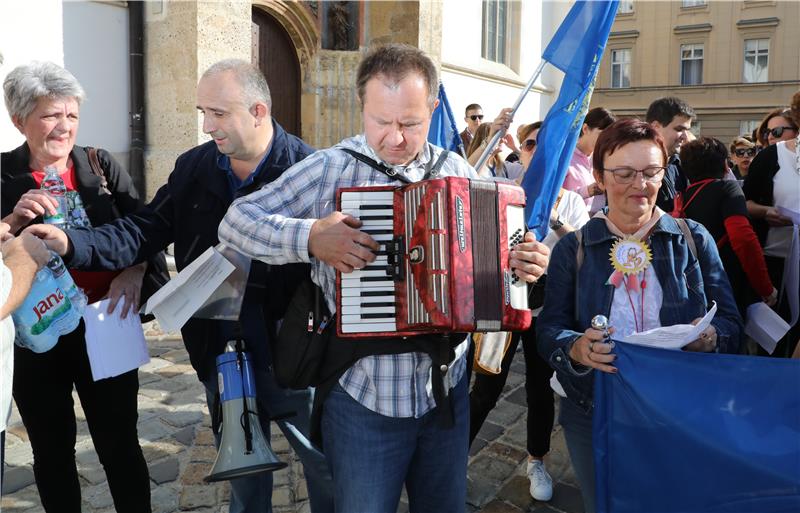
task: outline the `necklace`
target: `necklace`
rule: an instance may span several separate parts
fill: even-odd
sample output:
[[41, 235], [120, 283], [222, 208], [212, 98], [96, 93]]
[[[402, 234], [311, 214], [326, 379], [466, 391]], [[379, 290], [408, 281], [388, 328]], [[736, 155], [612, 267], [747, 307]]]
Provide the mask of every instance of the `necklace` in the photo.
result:
[[[636, 332], [644, 331], [644, 309], [645, 291], [647, 286], [646, 273], [652, 259], [652, 253], [647, 243], [631, 236], [616, 240], [612, 245], [610, 253], [611, 264], [614, 270], [606, 283], [618, 288], [623, 284], [630, 304]], [[631, 293], [640, 292], [640, 305], [639, 320], [636, 315], [636, 308]]]

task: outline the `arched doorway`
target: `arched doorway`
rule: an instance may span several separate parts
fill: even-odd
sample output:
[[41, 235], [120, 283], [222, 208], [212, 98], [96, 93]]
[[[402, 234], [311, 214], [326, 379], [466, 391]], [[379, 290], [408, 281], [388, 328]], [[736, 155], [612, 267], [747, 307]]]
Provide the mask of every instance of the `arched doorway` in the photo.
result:
[[300, 66], [295, 47], [288, 33], [276, 19], [257, 7], [253, 7], [252, 17], [253, 25], [253, 64], [257, 65], [267, 78], [272, 98], [272, 117], [291, 134], [301, 136], [300, 98], [301, 94], [301, 83]]

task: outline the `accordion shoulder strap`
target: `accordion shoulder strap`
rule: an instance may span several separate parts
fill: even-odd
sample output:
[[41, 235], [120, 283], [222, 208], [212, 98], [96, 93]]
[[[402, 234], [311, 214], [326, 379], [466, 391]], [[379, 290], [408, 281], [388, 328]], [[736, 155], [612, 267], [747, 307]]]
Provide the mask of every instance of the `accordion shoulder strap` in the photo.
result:
[[[399, 180], [406, 183], [413, 183], [411, 180], [400, 174], [394, 169], [376, 161], [365, 155], [349, 148], [338, 148], [359, 161], [366, 164], [374, 169], [387, 175], [392, 179]], [[431, 159], [426, 166], [426, 172], [422, 179], [424, 180], [431, 178], [437, 175], [447, 158], [448, 151], [442, 151], [436, 160]]]

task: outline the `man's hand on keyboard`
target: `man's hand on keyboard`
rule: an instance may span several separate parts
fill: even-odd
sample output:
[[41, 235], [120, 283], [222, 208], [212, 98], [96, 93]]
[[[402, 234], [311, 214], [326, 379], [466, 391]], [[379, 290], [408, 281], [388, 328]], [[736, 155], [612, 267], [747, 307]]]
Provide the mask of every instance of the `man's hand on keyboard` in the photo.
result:
[[340, 212], [334, 212], [324, 218], [318, 220], [312, 225], [309, 236], [308, 247], [310, 255], [330, 265], [343, 273], [349, 273], [354, 270], [361, 269], [371, 262], [375, 260], [375, 255], [371, 250], [379, 250], [379, 245], [371, 236], [358, 230], [362, 224], [358, 219]]
[[527, 232], [524, 237], [523, 242], [514, 247], [510, 255], [510, 260], [509, 265], [519, 277], [529, 283], [535, 282], [544, 272], [549, 261], [550, 250], [547, 246], [536, 241], [534, 234], [531, 232]]

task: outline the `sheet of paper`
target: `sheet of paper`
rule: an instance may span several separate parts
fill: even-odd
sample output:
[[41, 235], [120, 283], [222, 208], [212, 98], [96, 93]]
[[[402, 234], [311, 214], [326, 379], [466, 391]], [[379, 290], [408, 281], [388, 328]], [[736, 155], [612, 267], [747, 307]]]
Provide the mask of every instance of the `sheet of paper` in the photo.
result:
[[782, 287], [787, 292], [784, 297], [788, 298], [790, 309], [790, 320], [789, 325], [794, 326], [797, 322], [800, 315], [800, 264], [800, 235], [797, 220], [793, 228], [792, 240], [788, 256], [785, 260], [784, 269], [784, 275]]
[[708, 312], [700, 321], [697, 325], [683, 324], [668, 326], [642, 332], [632, 334], [626, 337], [616, 337], [614, 338], [623, 342], [646, 346], [668, 349], [679, 349], [700, 337], [700, 335], [711, 323], [717, 310], [716, 302], [714, 302], [711, 308]]
[[239, 319], [243, 300], [248, 281], [251, 264], [251, 259], [227, 246], [221, 243], [216, 246], [216, 250], [235, 266], [235, 270], [228, 276], [193, 316], [199, 318], [235, 321]]
[[778, 212], [780, 214], [791, 219], [794, 225], [800, 225], [800, 212], [795, 211], [791, 209], [781, 206], [777, 206], [776, 209]]
[[778, 314], [763, 302], [759, 302], [750, 305], [747, 310], [747, 321], [745, 325], [745, 334], [753, 339], [770, 354], [772, 354], [778, 342], [788, 331], [790, 327]]
[[123, 301], [119, 302], [114, 312], [107, 314], [109, 300], [105, 299], [87, 306], [84, 312], [85, 331], [87, 351], [94, 381], [106, 378], [116, 376], [137, 368], [149, 362], [150, 358], [139, 316], [135, 313], [129, 313], [125, 320], [120, 317]]
[[235, 268], [228, 260], [212, 247], [207, 250], [167, 283], [149, 299], [146, 306], [145, 313], [153, 313], [164, 331], [178, 331], [188, 320], [208, 299]]

